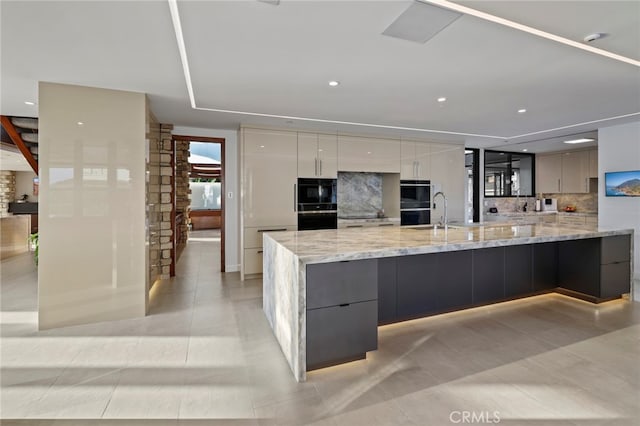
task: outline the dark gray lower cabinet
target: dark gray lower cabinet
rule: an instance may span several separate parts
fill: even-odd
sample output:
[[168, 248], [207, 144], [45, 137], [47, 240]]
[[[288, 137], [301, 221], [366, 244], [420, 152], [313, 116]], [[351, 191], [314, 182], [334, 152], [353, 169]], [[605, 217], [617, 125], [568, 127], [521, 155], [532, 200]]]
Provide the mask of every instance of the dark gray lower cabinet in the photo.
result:
[[533, 291], [540, 291], [549, 290], [558, 287], [558, 242], [551, 242], [549, 243], [541, 243], [533, 245]]
[[436, 273], [438, 266], [438, 254], [427, 254], [423, 255], [416, 255], [397, 257], [397, 319], [405, 319], [433, 314], [438, 312], [438, 308], [437, 299], [441, 291], [442, 283], [438, 284]]
[[504, 247], [495, 247], [493, 248], [479, 249], [473, 251], [473, 304], [477, 305], [494, 302], [505, 298], [505, 271], [504, 267], [505, 263]]
[[631, 274], [630, 267], [630, 248], [631, 240], [629, 235], [607, 237], [558, 242], [558, 273], [559, 287], [590, 296], [589, 300], [597, 301], [615, 298], [630, 291]]
[[361, 260], [307, 265], [306, 276], [306, 352], [307, 370], [338, 364], [346, 361], [365, 357], [367, 351], [377, 349], [378, 303], [378, 259]]
[[397, 258], [393, 257], [389, 258], [382, 258], [378, 259], [378, 320], [379, 324], [385, 324], [395, 321], [397, 317], [397, 299], [396, 295], [397, 289], [396, 278], [397, 280]]
[[532, 255], [532, 245], [517, 245], [515, 246], [509, 246], [505, 247], [505, 294], [506, 298], [511, 298], [526, 295], [532, 293], [532, 264], [533, 260]]
[[306, 354], [307, 370], [319, 368], [365, 357], [366, 352], [377, 349], [377, 340], [378, 310], [376, 300], [364, 302], [354, 303], [344, 306], [336, 306], [307, 310], [307, 325]]
[[438, 311], [442, 312], [472, 306], [472, 250], [461, 251], [449, 252], [437, 254], [436, 284], [438, 289], [437, 306]]
[[558, 275], [559, 287], [596, 297], [600, 296], [599, 288], [600, 274], [600, 238], [592, 238], [578, 240], [562, 241], [558, 243]]

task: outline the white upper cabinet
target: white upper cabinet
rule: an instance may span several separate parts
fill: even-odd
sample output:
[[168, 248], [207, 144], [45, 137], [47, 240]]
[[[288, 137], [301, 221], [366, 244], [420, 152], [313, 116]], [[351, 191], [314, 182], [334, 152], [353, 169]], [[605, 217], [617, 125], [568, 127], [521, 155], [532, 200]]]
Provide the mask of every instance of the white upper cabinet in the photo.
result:
[[585, 150], [583, 151], [573, 151], [544, 155], [536, 155], [536, 192], [541, 193], [589, 193], [589, 177], [597, 177], [597, 151]]
[[338, 136], [338, 170], [343, 171], [366, 172], [391, 173], [400, 173], [401, 143], [397, 140], [365, 137], [345, 136]]
[[[431, 167], [429, 179], [432, 185], [432, 191], [431, 196], [433, 197], [437, 191], [441, 191], [446, 195], [448, 203], [448, 217], [449, 221], [463, 221], [464, 217], [465, 173], [465, 167], [464, 146], [453, 144], [430, 144], [430, 151]], [[432, 223], [437, 221], [443, 214], [443, 204], [440, 197], [432, 207], [431, 215]]]
[[401, 179], [412, 180], [426, 180], [430, 179], [431, 170], [430, 149], [430, 144], [425, 142], [403, 141], [401, 143]]
[[589, 151], [573, 151], [562, 154], [562, 184], [561, 188], [563, 193], [589, 193]]
[[589, 177], [592, 178], [597, 178], [598, 176], [598, 150], [597, 149], [588, 151], [589, 153]]
[[541, 193], [561, 193], [562, 163], [562, 154], [553, 154], [551, 155], [536, 155], [536, 192]]
[[297, 215], [295, 201], [295, 186], [297, 182], [297, 149], [298, 141], [296, 132], [255, 129], [244, 128], [242, 132], [243, 143], [242, 190], [242, 199], [244, 226], [254, 227], [280, 225], [297, 225]]
[[337, 178], [337, 135], [309, 133], [298, 133], [298, 176], [306, 178]]

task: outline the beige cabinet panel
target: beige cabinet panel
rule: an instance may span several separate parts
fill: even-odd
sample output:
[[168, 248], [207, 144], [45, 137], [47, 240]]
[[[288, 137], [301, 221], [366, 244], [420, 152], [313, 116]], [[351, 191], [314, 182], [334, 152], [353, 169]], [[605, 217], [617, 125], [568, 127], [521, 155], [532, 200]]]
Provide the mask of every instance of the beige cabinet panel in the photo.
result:
[[245, 275], [254, 274], [262, 274], [263, 258], [263, 253], [262, 248], [249, 248], [244, 250], [244, 261], [243, 265], [244, 269], [243, 271]]
[[297, 226], [285, 225], [281, 226], [273, 225], [275, 226], [251, 227], [244, 227], [244, 248], [261, 248], [263, 245], [263, 234], [267, 232], [294, 231], [297, 230]]
[[562, 183], [561, 187], [563, 193], [585, 193], [589, 192], [588, 180], [589, 176], [589, 151], [574, 151], [570, 152], [562, 153]]
[[400, 173], [400, 141], [396, 140], [347, 136], [338, 136], [338, 169], [342, 171], [373, 172]]
[[[448, 221], [464, 221], [465, 172], [464, 161], [464, 146], [452, 144], [430, 144], [430, 160], [431, 165], [430, 178], [432, 186], [432, 199], [436, 192], [441, 191], [446, 195], [448, 207]], [[438, 197], [434, 206], [432, 204], [431, 217], [432, 223], [438, 222], [444, 213], [442, 198]]]
[[597, 150], [592, 150], [588, 151], [589, 153], [589, 177], [592, 178], [597, 178], [598, 176], [598, 150], [596, 149]]
[[401, 179], [416, 179], [417, 173], [415, 142], [411, 141], [401, 141]]
[[309, 133], [298, 133], [298, 177], [309, 178], [337, 178], [337, 135]]
[[554, 154], [552, 155], [540, 155], [536, 156], [536, 193], [561, 193], [562, 161], [561, 154]]
[[298, 159], [297, 157], [298, 177], [313, 178], [318, 176], [318, 134], [314, 133], [298, 133], [297, 139]]
[[336, 179], [337, 177], [337, 167], [338, 163], [337, 150], [337, 135], [319, 134], [318, 139], [319, 177], [325, 178]]
[[242, 199], [244, 226], [252, 227], [263, 226], [270, 226], [274, 224], [287, 225], [297, 225], [297, 215], [295, 201], [295, 186], [297, 182], [297, 133], [293, 132], [256, 129], [243, 129]]
[[416, 142], [415, 144], [416, 160], [417, 178], [421, 180], [427, 180], [431, 179], [431, 160], [430, 156], [431, 150], [431, 144], [424, 142]]
[[430, 144], [428, 142], [410, 141], [401, 141], [401, 179], [410, 179], [427, 180], [431, 178]]

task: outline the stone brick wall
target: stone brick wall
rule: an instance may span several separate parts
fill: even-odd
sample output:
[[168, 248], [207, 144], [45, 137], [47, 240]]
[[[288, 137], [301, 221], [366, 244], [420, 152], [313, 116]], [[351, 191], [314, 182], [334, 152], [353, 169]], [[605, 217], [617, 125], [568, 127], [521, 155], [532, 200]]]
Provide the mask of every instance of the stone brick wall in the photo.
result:
[[16, 175], [15, 171], [0, 171], [0, 217], [8, 216], [8, 212], [9, 202], [14, 202], [16, 194]]
[[160, 125], [159, 174], [160, 181], [159, 202], [159, 210], [161, 214], [160, 246], [161, 252], [161, 279], [168, 279], [170, 276], [172, 259], [170, 254], [173, 247], [173, 242], [171, 226], [173, 205], [171, 181], [173, 177], [172, 157], [174, 152], [173, 147], [172, 135], [173, 125], [165, 124]]
[[176, 189], [176, 214], [183, 213], [183, 221], [176, 225], [180, 227], [180, 241], [178, 241], [178, 246], [184, 246], [188, 240], [190, 217], [189, 219], [190, 209], [190, 198], [191, 192], [189, 184], [189, 176], [190, 166], [188, 162], [189, 152], [189, 141], [181, 141], [176, 141], [176, 175], [175, 179]]
[[147, 166], [147, 220], [149, 228], [148, 232], [149, 244], [149, 286], [151, 287], [160, 278], [161, 272], [161, 265], [160, 234], [162, 219], [162, 213], [160, 210], [160, 176], [159, 172], [160, 156], [160, 124], [155, 121], [154, 117], [149, 117], [149, 130], [147, 136], [149, 150]]

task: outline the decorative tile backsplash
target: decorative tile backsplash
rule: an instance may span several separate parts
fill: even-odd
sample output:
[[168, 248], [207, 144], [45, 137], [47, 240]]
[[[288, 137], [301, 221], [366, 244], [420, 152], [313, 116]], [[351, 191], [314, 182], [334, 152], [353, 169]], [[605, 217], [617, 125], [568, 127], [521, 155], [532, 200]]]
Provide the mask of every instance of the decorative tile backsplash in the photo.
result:
[[351, 172], [339, 172], [337, 183], [337, 195], [338, 217], [343, 218], [375, 218], [377, 214], [382, 208], [382, 187], [383, 177], [381, 173]]
[[[598, 198], [597, 193], [544, 193], [541, 198], [557, 198], [557, 203], [558, 211], [563, 211], [568, 206], [575, 206], [577, 212], [590, 213], [597, 213], [598, 209]], [[504, 212], [511, 212], [522, 211], [525, 203], [527, 204], [527, 211], [531, 212], [535, 210], [535, 197], [506, 197], [504, 198], [485, 198], [486, 205], [483, 211], [488, 212], [491, 207], [496, 207], [499, 213]], [[516, 211], [516, 203], [518, 207]]]
[[557, 198], [558, 211], [563, 211], [568, 206], [575, 206], [577, 212], [592, 213], [597, 213], [598, 209], [598, 193], [566, 193], [562, 194], [543, 194], [543, 197], [548, 198]]

